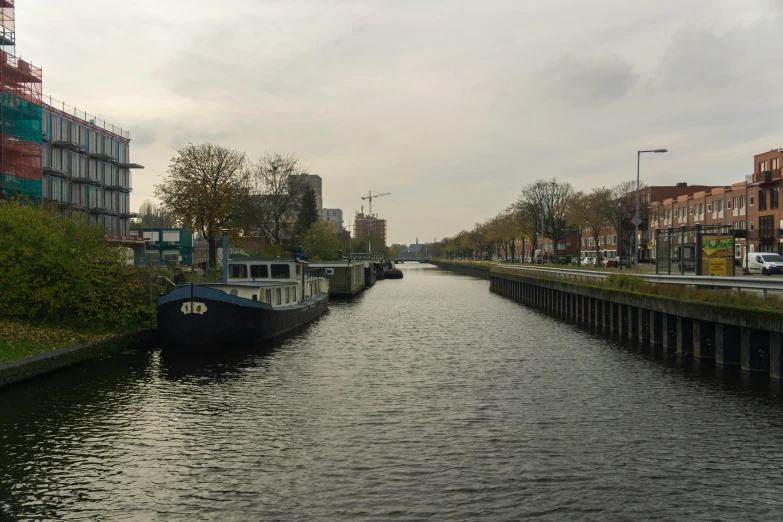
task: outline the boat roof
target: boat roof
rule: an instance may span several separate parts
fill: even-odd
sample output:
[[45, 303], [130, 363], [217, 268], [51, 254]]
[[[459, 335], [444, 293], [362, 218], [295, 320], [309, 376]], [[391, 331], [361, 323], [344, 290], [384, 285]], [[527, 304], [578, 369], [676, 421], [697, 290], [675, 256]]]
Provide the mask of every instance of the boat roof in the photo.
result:
[[329, 261], [325, 262], [314, 262], [310, 263], [310, 268], [334, 268], [339, 267], [362, 266], [358, 263], [349, 262], [343, 261]]
[[259, 261], [268, 262], [304, 262], [298, 259], [290, 258], [286, 258], [267, 256], [243, 256], [241, 257], [230, 258], [228, 262], [255, 262]]

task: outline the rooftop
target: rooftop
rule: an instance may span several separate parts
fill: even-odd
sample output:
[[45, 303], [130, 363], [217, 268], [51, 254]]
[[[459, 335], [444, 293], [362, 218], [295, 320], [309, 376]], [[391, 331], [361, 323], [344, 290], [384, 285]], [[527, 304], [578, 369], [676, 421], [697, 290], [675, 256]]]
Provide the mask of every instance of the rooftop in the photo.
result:
[[110, 123], [94, 115], [89, 114], [85, 111], [69, 105], [62, 101], [57, 100], [47, 95], [43, 95], [43, 101], [45, 108], [53, 109], [64, 114], [81, 120], [86, 124], [94, 128], [103, 130], [109, 132], [127, 140], [131, 139], [130, 131]]

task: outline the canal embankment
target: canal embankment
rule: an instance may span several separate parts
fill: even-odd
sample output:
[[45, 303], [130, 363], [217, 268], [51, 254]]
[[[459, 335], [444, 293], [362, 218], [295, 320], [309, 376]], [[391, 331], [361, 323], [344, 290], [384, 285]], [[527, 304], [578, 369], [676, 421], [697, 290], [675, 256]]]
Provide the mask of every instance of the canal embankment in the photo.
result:
[[452, 271], [489, 279], [491, 291], [530, 307], [537, 308], [567, 321], [573, 321], [608, 335], [624, 336], [659, 347], [665, 355], [694, 358], [708, 364], [727, 367], [736, 366], [747, 372], [768, 374], [772, 381], [783, 380], [783, 358], [781, 354], [781, 341], [783, 337], [783, 311], [769, 308], [761, 308], [715, 302], [687, 300], [577, 281], [534, 276], [496, 268], [488, 268], [437, 261], [432, 264]]
[[149, 328], [122, 334], [105, 336], [99, 340], [65, 347], [46, 350], [13, 360], [0, 363], [0, 388], [56, 371], [88, 360], [113, 355], [120, 351], [142, 347], [154, 342], [157, 338], [157, 329]]

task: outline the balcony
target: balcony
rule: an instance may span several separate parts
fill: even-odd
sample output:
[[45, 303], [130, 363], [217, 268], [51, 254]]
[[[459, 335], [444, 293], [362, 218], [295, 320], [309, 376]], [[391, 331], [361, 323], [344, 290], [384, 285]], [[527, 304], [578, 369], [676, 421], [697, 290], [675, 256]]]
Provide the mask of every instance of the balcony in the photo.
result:
[[54, 147], [61, 148], [77, 152], [84, 152], [84, 146], [76, 141], [70, 140], [54, 140], [49, 143]]
[[773, 227], [769, 226], [762, 226], [764, 227], [759, 227], [758, 232], [760, 240], [770, 240], [775, 239], [776, 235], [776, 231]]
[[42, 167], [42, 174], [65, 179], [71, 179], [71, 175], [67, 172], [51, 167]]
[[115, 157], [112, 154], [103, 152], [96, 152], [94, 153], [89, 153], [87, 154], [90, 159], [94, 159], [98, 160], [114, 162], [116, 161]]
[[85, 207], [81, 203], [75, 202], [58, 201], [59, 208], [63, 210], [67, 210], [84, 211]]
[[102, 182], [97, 179], [92, 178], [88, 177], [71, 177], [72, 182], [77, 183], [87, 184], [95, 186], [102, 186]]
[[758, 183], [764, 184], [769, 183], [780, 180], [781, 176], [781, 169], [779, 168], [777, 169], [769, 170], [760, 172], [756, 175], [756, 179]]
[[132, 191], [132, 189], [123, 185], [114, 183], [110, 184], [107, 184], [103, 187], [108, 190], [118, 191], [122, 192], [126, 192], [128, 193]]
[[144, 169], [144, 166], [141, 165], [136, 163], [126, 162], [122, 162], [124, 163], [118, 163], [119, 168], [134, 169]]

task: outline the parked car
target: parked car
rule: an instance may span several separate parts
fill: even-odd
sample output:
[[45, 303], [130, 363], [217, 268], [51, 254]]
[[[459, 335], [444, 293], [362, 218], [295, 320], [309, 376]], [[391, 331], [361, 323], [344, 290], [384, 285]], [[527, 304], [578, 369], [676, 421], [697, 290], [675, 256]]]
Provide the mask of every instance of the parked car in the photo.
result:
[[771, 275], [783, 271], [783, 256], [771, 253], [755, 253], [748, 256], [748, 271], [751, 273], [760, 273], [764, 275]]
[[531, 263], [532, 261], [532, 257], [525, 257], [524, 260], [525, 263]]
[[582, 266], [593, 267], [597, 266], [596, 265], [596, 258], [591, 257], [587, 257], [582, 260]]
[[607, 267], [608, 268], [618, 268], [621, 266], [621, 262], [619, 257], [616, 257], [612, 258], [604, 258], [602, 261], [603, 266]]
[[560, 256], [558, 259], [558, 264], [567, 265], [569, 262], [569, 258], [566, 256]]

